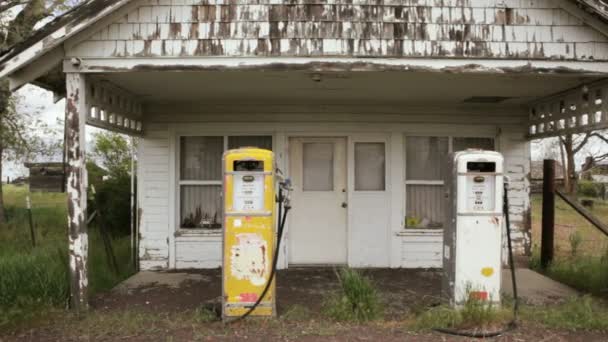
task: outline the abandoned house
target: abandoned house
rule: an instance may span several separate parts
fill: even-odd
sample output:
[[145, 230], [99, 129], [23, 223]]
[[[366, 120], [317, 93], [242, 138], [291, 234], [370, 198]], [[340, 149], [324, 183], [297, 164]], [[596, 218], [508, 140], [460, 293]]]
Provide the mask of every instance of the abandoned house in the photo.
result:
[[[0, 76], [9, 78], [12, 90], [30, 82], [66, 98], [71, 266], [86, 263], [86, 229], [83, 210], [86, 205], [85, 124], [140, 137], [137, 199], [140, 265], [142, 269], [216, 268], [221, 265], [222, 213], [222, 152], [241, 146], [255, 146], [274, 150], [278, 167], [293, 181], [292, 207], [280, 253], [279, 267], [340, 264], [355, 267], [441, 267], [445, 159], [450, 152], [473, 148], [501, 151], [505, 158], [515, 242], [519, 253], [530, 252], [530, 140], [568, 130], [605, 125], [608, 109], [608, 13], [604, 0], [90, 0], [46, 25], [31, 38], [7, 51], [0, 59]], [[82, 285], [86, 275], [72, 268]]]

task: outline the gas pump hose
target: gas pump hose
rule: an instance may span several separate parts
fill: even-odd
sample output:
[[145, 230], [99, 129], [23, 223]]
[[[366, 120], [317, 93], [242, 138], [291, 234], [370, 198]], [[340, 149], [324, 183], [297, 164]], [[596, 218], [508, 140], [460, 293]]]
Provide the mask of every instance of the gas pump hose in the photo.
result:
[[508, 185], [506, 181], [504, 184], [503, 199], [503, 212], [505, 219], [509, 261], [511, 272], [511, 277], [513, 292], [513, 319], [509, 322], [505, 328], [497, 331], [487, 332], [469, 332], [446, 328], [436, 328], [432, 330], [442, 333], [458, 336], [476, 338], [490, 338], [499, 336], [517, 327], [517, 323], [519, 310], [519, 303], [514, 262], [513, 254], [511, 234], [509, 214], [508, 211], [509, 207], [508, 196]]
[[[229, 324], [242, 320], [251, 314], [257, 307], [261, 302], [267, 293], [271, 286], [276, 273], [278, 258], [280, 249], [280, 245], [283, 233], [283, 229], [286, 221], [287, 214], [291, 207], [289, 204], [284, 204], [284, 199], [282, 189], [280, 189], [277, 201], [279, 203], [278, 207], [277, 234], [277, 241], [272, 263], [272, 265], [269, 277], [265, 287], [254, 304], [242, 315], [231, 320], [225, 322]], [[281, 211], [284, 207], [284, 212]]]

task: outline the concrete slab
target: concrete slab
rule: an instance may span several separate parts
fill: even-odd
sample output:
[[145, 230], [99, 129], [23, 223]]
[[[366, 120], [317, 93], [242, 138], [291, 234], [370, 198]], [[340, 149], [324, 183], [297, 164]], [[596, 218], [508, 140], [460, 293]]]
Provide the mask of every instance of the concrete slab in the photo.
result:
[[[114, 289], [115, 293], [130, 295], [136, 293], [144, 294], [161, 289], [167, 289], [172, 297], [188, 288], [205, 289], [216, 298], [221, 291], [221, 270], [187, 270], [180, 272], [146, 271], [139, 272], [120, 284]], [[391, 301], [403, 306], [416, 302], [416, 298], [423, 297], [431, 301], [439, 301], [440, 294], [441, 274], [439, 270], [374, 269], [364, 271], [372, 277], [381, 290]], [[534, 305], [541, 305], [553, 303], [578, 295], [577, 291], [527, 268], [517, 268], [516, 273], [519, 296], [522, 302]], [[282, 270], [278, 273], [278, 292], [288, 289], [300, 294], [305, 293], [320, 298], [322, 294], [334, 288], [336, 280], [334, 270], [319, 268]], [[502, 285], [503, 293], [512, 297], [512, 291], [510, 270], [504, 269], [502, 275]], [[310, 299], [306, 297], [302, 302], [306, 302]]]
[[[541, 305], [563, 301], [571, 297], [578, 295], [577, 291], [565, 285], [538, 273], [527, 268], [516, 268], [515, 272], [519, 297], [522, 302], [533, 305]], [[509, 269], [504, 269], [502, 275], [502, 290], [506, 295], [513, 296], [511, 273]]]
[[166, 287], [172, 289], [179, 289], [184, 282], [192, 281], [193, 282], [198, 282], [213, 281], [212, 277], [209, 277], [202, 274], [194, 273], [166, 272], [160, 271], [142, 271], [127, 279], [114, 288], [114, 291], [125, 293], [129, 293], [136, 289], [140, 290], [148, 288]]

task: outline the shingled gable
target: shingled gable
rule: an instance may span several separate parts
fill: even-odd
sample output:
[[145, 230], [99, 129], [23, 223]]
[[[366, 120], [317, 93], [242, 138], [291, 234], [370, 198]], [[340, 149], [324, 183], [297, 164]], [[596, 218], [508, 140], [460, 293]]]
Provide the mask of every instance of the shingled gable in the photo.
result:
[[[83, 40], [95, 33], [93, 27], [97, 29], [101, 25], [94, 25], [103, 20], [111, 21], [108, 16], [128, 13], [126, 7], [137, 7], [143, 3], [137, 0], [89, 0], [46, 25], [39, 30], [30, 38], [4, 52], [0, 59], [0, 77], [11, 75], [11, 85], [13, 89], [39, 78], [54, 68], [55, 74], [61, 77], [60, 62], [66, 58], [66, 52]], [[562, 9], [573, 15], [587, 25], [608, 36], [608, 13], [605, 0], [559, 0]], [[372, 5], [409, 6], [422, 4], [429, 6], [438, 3], [442, 7], [448, 2], [453, 6], [452, 2], [440, 0], [432, 1], [386, 1], [378, 0], [368, 2]], [[287, 3], [320, 4], [339, 4], [335, 1], [275, 1], [269, 0], [260, 2], [274, 5]], [[516, 58], [535, 58], [529, 47]], [[368, 57], [411, 57], [401, 52], [390, 56], [375, 56], [371, 55]], [[218, 1], [227, 5], [241, 4], [240, 1], [232, 0]], [[24, 67], [35, 63], [39, 65], [35, 68], [22, 73]], [[518, 53], [508, 50], [496, 58], [508, 58], [509, 54]], [[389, 48], [397, 50], [403, 41], [394, 41], [395, 46]], [[464, 57], [449, 54], [439, 57]], [[261, 40], [267, 50], [269, 42]], [[550, 53], [544, 52], [543, 58], [550, 57]], [[586, 60], [593, 60], [589, 51]], [[365, 1], [353, 2], [359, 4], [369, 4]], [[507, 7], [508, 2], [496, 2]], [[72, 39], [78, 33], [82, 39]], [[473, 41], [472, 51], [478, 48]], [[72, 40], [69, 44], [63, 45], [68, 39]], [[378, 44], [383, 43], [383, 39], [378, 39]], [[384, 38], [384, 33], [379, 32], [380, 37]], [[478, 58], [488, 58], [484, 54]], [[522, 43], [514, 43], [513, 46], [518, 46]], [[375, 44], [369, 43], [372, 49]], [[202, 5], [209, 1], [201, 1]], [[256, 49], [262, 48], [256, 44]], [[427, 39], [423, 37], [413, 39]], [[315, 39], [310, 39], [313, 44]], [[403, 47], [402, 51], [408, 49]]]

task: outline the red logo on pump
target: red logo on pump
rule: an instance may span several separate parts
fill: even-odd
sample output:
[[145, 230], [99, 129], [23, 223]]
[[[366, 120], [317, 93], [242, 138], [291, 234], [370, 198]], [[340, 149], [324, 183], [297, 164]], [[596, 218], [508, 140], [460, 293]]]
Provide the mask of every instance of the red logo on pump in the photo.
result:
[[470, 292], [469, 294], [469, 298], [473, 300], [486, 301], [488, 300], [488, 292], [484, 291], [476, 291], [474, 292]]
[[258, 300], [259, 296], [258, 294], [254, 293], [242, 293], [239, 295], [241, 303], [242, 302], [255, 302]]

